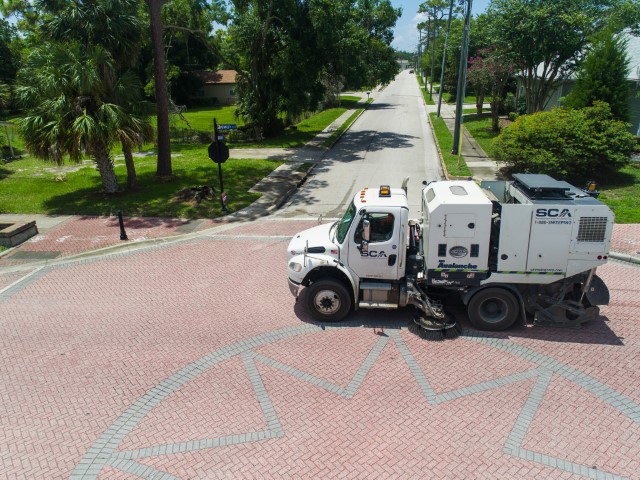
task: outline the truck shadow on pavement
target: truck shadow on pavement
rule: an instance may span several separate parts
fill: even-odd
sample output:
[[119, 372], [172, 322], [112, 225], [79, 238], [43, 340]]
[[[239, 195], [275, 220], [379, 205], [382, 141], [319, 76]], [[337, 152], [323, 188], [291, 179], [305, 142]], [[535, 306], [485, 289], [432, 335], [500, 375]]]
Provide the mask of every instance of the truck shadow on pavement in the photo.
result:
[[[515, 326], [503, 332], [489, 332], [476, 329], [470, 323], [465, 310], [462, 305], [449, 301], [446, 307], [447, 312], [453, 314], [457, 321], [463, 328], [463, 332], [460, 338], [481, 336], [506, 340], [518, 338], [551, 342], [619, 346], [624, 346], [622, 340], [609, 326], [609, 319], [602, 315], [587, 323], [581, 329], [560, 328], [531, 325], [525, 327], [519, 319]], [[301, 292], [294, 306], [294, 313], [302, 322], [319, 326], [321, 328], [329, 327], [362, 328], [371, 329], [376, 335], [384, 334], [383, 329], [393, 329], [398, 330], [407, 327], [413, 316], [414, 312], [413, 307], [407, 307], [396, 310], [371, 310], [361, 309], [350, 314], [345, 321], [337, 322], [318, 322], [311, 317], [306, 306], [306, 289]]]

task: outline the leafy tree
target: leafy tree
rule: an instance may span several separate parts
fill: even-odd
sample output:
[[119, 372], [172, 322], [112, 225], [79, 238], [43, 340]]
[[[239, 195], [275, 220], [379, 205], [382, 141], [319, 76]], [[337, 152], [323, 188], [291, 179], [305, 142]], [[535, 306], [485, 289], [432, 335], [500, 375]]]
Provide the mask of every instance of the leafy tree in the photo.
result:
[[188, 104], [193, 94], [201, 85], [189, 72], [194, 69], [204, 69], [218, 65], [223, 61], [222, 55], [218, 41], [213, 34], [213, 24], [226, 24], [230, 17], [223, 0], [169, 0], [161, 11], [164, 28], [164, 43], [170, 95], [173, 100], [180, 104]]
[[595, 102], [593, 106], [581, 109], [556, 108], [551, 111], [519, 116], [514, 123], [502, 130], [494, 144], [494, 156], [498, 163], [505, 165], [512, 172], [544, 173], [555, 177], [578, 181], [590, 177], [602, 178], [609, 172], [614, 171], [629, 163], [631, 154], [636, 146], [634, 136], [627, 131], [628, 124], [614, 119], [607, 103]]
[[113, 142], [126, 136], [132, 139], [145, 121], [120, 106], [132, 103], [128, 96], [141, 90], [137, 77], [129, 72], [119, 77], [111, 54], [102, 47], [89, 48], [76, 42], [61, 44], [53, 43], [32, 51], [18, 77], [17, 98], [28, 113], [16, 123], [28, 150], [38, 157], [61, 164], [66, 154], [74, 161], [78, 161], [87, 153], [95, 160], [106, 193], [113, 193], [119, 190], [110, 153]]
[[269, 135], [283, 128], [278, 116], [283, 113], [289, 120], [306, 110], [314, 109], [327, 90], [336, 98], [341, 86], [352, 88], [369, 87], [390, 81], [397, 72], [397, 64], [390, 44], [393, 37], [392, 29], [400, 13], [388, 0], [310, 0], [301, 2], [296, 0], [234, 0], [234, 18], [229, 29], [226, 44], [225, 57], [238, 71], [239, 113], [253, 122], [257, 135]]
[[[522, 72], [528, 113], [538, 112], [543, 109], [555, 81], [569, 74], [575, 67], [590, 37], [608, 24], [613, 25], [618, 29], [637, 24], [640, 13], [640, 3], [632, 0], [491, 0], [488, 11], [491, 22], [491, 43], [501, 51], [511, 53], [518, 69]], [[625, 11], [630, 15], [626, 18], [619, 17], [619, 11]]]
[[594, 37], [592, 45], [579, 69], [574, 87], [565, 100], [565, 105], [574, 108], [582, 108], [593, 105], [595, 101], [602, 101], [609, 104], [614, 117], [623, 121], [627, 121], [629, 117], [629, 111], [628, 100], [630, 92], [630, 85], [627, 79], [630, 61], [626, 51], [627, 42], [623, 36], [613, 34], [611, 30], [607, 29]]
[[[483, 56], [478, 56], [470, 59], [471, 66], [468, 68], [467, 79], [475, 88], [477, 97], [484, 99], [485, 94], [490, 100], [492, 122], [492, 129], [499, 132], [499, 116], [504, 100], [508, 82], [511, 78], [514, 71], [514, 67], [509, 57], [501, 56], [492, 50], [484, 50], [480, 52]], [[482, 113], [482, 99], [478, 104], [479, 109], [478, 114]]]

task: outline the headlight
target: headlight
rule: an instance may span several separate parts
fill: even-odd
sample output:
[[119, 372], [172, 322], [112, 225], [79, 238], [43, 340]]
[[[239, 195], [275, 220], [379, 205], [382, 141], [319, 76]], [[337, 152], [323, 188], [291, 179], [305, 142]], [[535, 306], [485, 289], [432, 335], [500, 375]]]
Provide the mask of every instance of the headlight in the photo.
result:
[[303, 267], [300, 263], [294, 262], [290, 262], [289, 264], [289, 268], [295, 272], [299, 272], [301, 271]]

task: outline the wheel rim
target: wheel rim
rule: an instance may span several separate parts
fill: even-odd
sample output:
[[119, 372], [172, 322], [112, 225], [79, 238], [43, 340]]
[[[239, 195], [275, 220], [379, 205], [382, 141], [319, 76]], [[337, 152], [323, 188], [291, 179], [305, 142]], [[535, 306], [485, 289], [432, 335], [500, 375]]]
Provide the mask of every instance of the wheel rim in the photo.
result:
[[497, 323], [505, 319], [509, 311], [509, 307], [504, 300], [497, 298], [491, 298], [484, 301], [481, 305], [479, 311], [482, 320], [488, 323]]
[[314, 300], [314, 304], [317, 311], [321, 313], [326, 315], [330, 315], [336, 313], [340, 309], [341, 303], [340, 298], [335, 291], [331, 290], [321, 290], [315, 295]]

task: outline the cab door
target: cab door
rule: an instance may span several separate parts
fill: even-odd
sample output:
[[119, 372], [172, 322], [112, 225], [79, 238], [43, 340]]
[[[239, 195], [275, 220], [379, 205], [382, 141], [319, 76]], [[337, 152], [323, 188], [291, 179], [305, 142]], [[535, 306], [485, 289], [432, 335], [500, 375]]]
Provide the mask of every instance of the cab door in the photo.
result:
[[[379, 210], [371, 210], [359, 216], [349, 234], [348, 265], [360, 279], [370, 278], [375, 279], [396, 280], [399, 278], [400, 242], [399, 234], [401, 222], [399, 212]], [[370, 235], [369, 241], [363, 246], [363, 237], [365, 221], [369, 221]]]

